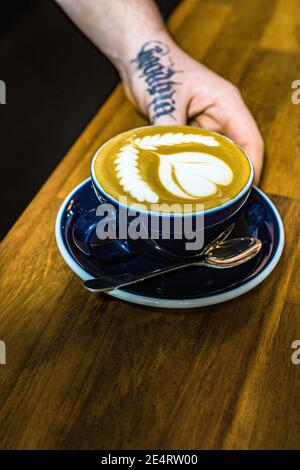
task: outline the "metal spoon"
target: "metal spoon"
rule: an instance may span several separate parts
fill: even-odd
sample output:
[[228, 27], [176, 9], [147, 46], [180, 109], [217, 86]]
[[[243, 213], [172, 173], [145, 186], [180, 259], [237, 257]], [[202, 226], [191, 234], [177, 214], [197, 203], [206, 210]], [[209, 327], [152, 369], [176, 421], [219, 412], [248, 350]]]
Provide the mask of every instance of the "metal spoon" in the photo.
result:
[[84, 282], [84, 287], [88, 290], [94, 292], [105, 292], [140, 282], [150, 278], [156, 277], [166, 273], [173, 272], [195, 266], [203, 266], [220, 269], [232, 268], [248, 261], [254, 257], [260, 250], [262, 245], [261, 241], [256, 238], [248, 237], [227, 240], [214, 244], [206, 250], [205, 254], [196, 261], [187, 261], [156, 269], [152, 271], [140, 274], [124, 273], [116, 275], [110, 275], [88, 280]]

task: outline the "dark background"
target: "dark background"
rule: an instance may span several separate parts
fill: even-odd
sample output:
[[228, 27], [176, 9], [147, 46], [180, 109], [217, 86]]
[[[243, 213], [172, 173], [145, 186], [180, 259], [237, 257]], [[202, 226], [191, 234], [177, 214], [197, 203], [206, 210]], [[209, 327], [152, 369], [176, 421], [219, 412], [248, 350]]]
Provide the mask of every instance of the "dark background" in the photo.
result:
[[[81, 33], [64, 14], [53, 0], [25, 0], [1, 2], [0, 23], [0, 79], [6, 82], [6, 104], [0, 107], [1, 217], [0, 238], [3, 237], [30, 201], [119, 81], [118, 74], [111, 64]], [[165, 19], [180, 0], [156, 0]]]

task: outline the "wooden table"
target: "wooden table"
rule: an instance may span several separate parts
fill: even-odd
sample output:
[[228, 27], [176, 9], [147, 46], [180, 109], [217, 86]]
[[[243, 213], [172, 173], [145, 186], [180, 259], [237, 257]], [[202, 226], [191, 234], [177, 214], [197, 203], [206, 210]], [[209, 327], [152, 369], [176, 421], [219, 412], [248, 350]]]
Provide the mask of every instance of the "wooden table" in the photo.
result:
[[159, 448], [166, 449], [224, 449], [299, 448], [300, 367], [291, 363], [291, 343], [300, 337], [299, 264], [300, 196], [300, 107], [291, 103], [291, 82], [300, 78], [299, 8], [297, 0], [186, 0], [181, 3], [169, 21], [169, 27], [180, 45], [194, 57], [239, 86], [260, 127], [266, 143], [266, 162], [262, 186], [276, 204], [284, 221], [286, 232], [286, 246], [280, 263], [264, 283], [242, 297], [217, 306], [181, 311], [156, 310], [126, 303], [107, 296], [97, 296], [84, 291], [80, 281], [66, 265], [57, 248], [54, 233], [55, 218], [60, 205], [72, 188], [88, 176], [90, 160], [98, 147], [115, 134], [144, 123], [125, 98], [121, 85], [117, 88], [53, 173], [4, 240], [1, 249], [2, 276], [1, 291], [0, 336], [7, 346], [7, 365], [0, 365], [0, 447], [7, 449], [117, 449]]

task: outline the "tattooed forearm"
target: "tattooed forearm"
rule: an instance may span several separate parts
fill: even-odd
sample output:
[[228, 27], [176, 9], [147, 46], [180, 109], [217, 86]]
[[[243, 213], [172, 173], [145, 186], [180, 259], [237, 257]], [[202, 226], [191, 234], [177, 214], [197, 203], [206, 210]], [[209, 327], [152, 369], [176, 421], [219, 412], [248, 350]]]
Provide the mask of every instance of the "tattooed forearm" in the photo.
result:
[[152, 98], [149, 106], [150, 108], [151, 121], [154, 125], [156, 119], [162, 116], [169, 115], [175, 120], [173, 114], [176, 109], [175, 94], [175, 90], [174, 86], [180, 84], [171, 78], [180, 71], [174, 70], [174, 65], [169, 54], [169, 47], [160, 41], [151, 41], [144, 44], [136, 56], [131, 62], [135, 64], [138, 70], [141, 70], [140, 78], [144, 79], [148, 87], [147, 91]]

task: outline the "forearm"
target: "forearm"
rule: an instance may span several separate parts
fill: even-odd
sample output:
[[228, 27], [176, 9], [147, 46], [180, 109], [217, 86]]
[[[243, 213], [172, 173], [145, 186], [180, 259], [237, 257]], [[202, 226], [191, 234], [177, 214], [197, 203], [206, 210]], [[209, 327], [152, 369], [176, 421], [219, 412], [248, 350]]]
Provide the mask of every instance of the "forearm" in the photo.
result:
[[164, 41], [170, 42], [172, 41], [165, 27], [164, 23], [156, 6], [153, 0], [55, 0], [59, 4], [72, 20], [86, 35], [114, 64], [123, 76], [130, 60], [137, 55], [137, 53], [143, 44], [158, 38]]

